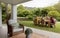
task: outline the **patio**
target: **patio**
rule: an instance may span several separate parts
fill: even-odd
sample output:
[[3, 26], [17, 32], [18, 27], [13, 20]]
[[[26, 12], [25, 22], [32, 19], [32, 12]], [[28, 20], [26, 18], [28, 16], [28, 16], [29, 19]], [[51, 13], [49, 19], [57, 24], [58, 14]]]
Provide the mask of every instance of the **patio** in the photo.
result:
[[[60, 34], [51, 32], [46, 31], [33, 28], [29, 27], [25, 27], [25, 30], [27, 28], [31, 28], [33, 31], [32, 38], [60, 38]], [[7, 27], [5, 26], [3, 26], [2, 30], [3, 28], [2, 32], [0, 28], [1, 34], [3, 34], [3, 37], [1, 35], [0, 38], [6, 38], [7, 38], [6, 33], [7, 33], [6, 30], [7, 32]], [[25, 38], [25, 34], [23, 33], [18, 33], [20, 34], [10, 37], [11, 38]]]
[[[5, 23], [3, 27], [2, 25], [1, 31], [0, 29], [2, 36], [1, 34], [0, 38], [8, 38], [7, 35], [7, 28]], [[33, 32], [32, 36], [30, 37], [33, 38], [48, 38], [48, 36], [40, 34]], [[11, 37], [9, 38], [25, 38], [25, 34], [24, 33], [20, 33]], [[25, 27], [25, 29], [26, 29], [26, 28]]]
[[9, 12], [8, 11], [8, 5], [11, 5], [11, 13], [10, 11], [11, 15], [11, 19], [13, 19], [15, 23], [16, 21], [17, 23], [17, 6], [16, 5], [24, 2], [31, 1], [29, 0], [17, 0], [19, 1], [15, 0], [0, 0], [0, 32], [1, 30], [0, 34], [0, 38], [8, 38], [8, 29], [6, 25], [5, 27], [2, 23], [2, 8], [1, 3], [4, 3], [5, 5], [6, 10], [5, 8], [6, 16], [7, 16]]
[[[6, 4], [6, 13], [9, 13], [8, 12], [7, 7], [10, 3], [11, 7], [11, 19], [13, 19], [15, 23], [16, 21], [17, 23], [17, 6], [16, 5], [20, 3], [26, 2], [27, 1], [31, 1], [29, 0], [17, 0], [19, 1], [15, 0], [0, 0], [0, 32], [1, 30], [0, 34], [0, 38], [8, 38], [8, 32], [7, 34], [8, 30], [6, 29], [8, 29], [6, 25], [4, 24], [3, 26], [2, 21], [2, 9], [1, 4], [2, 2]], [[33, 32], [32, 37], [30, 38], [51, 38], [51, 36], [47, 36], [46, 34], [44, 36], [44, 32], [45, 33], [49, 34], [51, 33], [45, 32], [46, 31], [42, 32], [42, 31], [32, 28], [30, 29], [32, 29], [34, 33]], [[20, 34], [10, 37], [12, 38], [25, 38], [25, 34], [24, 33], [20, 33]], [[57, 34], [57, 37], [59, 38], [59, 34]], [[42, 35], [41, 33], [40, 35], [40, 31], [42, 33], [43, 33]], [[53, 34], [52, 32], [51, 35], [52, 34]], [[54, 34], [53, 36], [55, 36]], [[8, 14], [6, 14], [6, 15], [7, 15]], [[26, 30], [26, 27], [25, 28]], [[34, 31], [35, 31], [36, 32], [34, 32]], [[52, 38], [53, 38], [53, 37], [52, 36]]]
[[[41, 35], [36, 33], [33, 33], [31, 37], [32, 38], [48, 38], [48, 36]], [[10, 38], [25, 38], [25, 34], [24, 33], [20, 33], [22, 34], [16, 35]]]

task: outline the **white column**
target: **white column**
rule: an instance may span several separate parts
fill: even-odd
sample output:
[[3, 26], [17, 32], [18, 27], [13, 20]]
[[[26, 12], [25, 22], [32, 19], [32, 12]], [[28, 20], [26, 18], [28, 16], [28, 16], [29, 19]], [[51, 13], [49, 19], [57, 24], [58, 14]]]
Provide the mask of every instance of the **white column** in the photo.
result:
[[16, 5], [12, 5], [11, 9], [12, 15], [13, 16], [11, 16], [14, 21], [17, 22], [17, 6]]
[[0, 28], [2, 25], [2, 11], [1, 2], [0, 5]]

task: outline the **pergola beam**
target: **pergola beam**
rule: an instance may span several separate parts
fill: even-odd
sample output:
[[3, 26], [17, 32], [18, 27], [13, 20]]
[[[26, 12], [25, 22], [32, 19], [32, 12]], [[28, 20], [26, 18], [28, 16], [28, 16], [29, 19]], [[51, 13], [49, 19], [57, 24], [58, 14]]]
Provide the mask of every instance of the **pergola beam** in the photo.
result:
[[31, 0], [0, 0], [2, 2], [15, 5], [22, 3], [29, 1]]

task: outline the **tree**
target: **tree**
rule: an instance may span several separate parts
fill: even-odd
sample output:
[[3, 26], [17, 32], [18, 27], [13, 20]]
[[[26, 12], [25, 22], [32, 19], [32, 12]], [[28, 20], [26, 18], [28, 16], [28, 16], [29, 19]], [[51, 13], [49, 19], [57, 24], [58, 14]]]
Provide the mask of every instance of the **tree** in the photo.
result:
[[48, 12], [46, 9], [42, 9], [44, 10], [41, 10], [41, 16], [47, 16]]
[[48, 12], [51, 11], [55, 11], [57, 9], [53, 6], [49, 7], [43, 8], [44, 9], [48, 11]]
[[19, 5], [17, 9], [20, 10], [18, 9], [24, 10], [25, 9], [23, 5]]
[[23, 13], [23, 17], [25, 17], [29, 15], [30, 13], [30, 11], [29, 10], [25, 10], [21, 13]]
[[37, 16], [41, 16], [41, 12], [40, 8], [35, 8], [34, 11], [34, 15]]
[[56, 18], [56, 17], [60, 17], [60, 13], [57, 11], [50, 11], [48, 14], [48, 16], [52, 16]]
[[19, 5], [17, 9], [17, 16], [20, 17], [21, 16], [22, 17], [23, 16], [23, 12], [25, 9], [23, 5]]
[[60, 2], [54, 5], [54, 6], [59, 13], [60, 11]]

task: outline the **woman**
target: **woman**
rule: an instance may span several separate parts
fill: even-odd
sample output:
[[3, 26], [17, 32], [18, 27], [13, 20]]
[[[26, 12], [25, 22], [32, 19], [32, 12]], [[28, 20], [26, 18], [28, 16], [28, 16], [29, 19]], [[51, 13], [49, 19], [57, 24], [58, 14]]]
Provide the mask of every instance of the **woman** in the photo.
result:
[[51, 28], [53, 24], [55, 28], [55, 24], [56, 20], [52, 17], [50, 17]]

